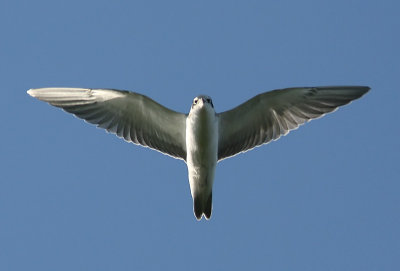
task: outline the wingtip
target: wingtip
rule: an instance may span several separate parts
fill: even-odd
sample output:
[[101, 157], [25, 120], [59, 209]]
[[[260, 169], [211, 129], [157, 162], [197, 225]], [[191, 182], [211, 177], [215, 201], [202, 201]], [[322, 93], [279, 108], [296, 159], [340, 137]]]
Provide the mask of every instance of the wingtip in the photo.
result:
[[368, 92], [369, 92], [371, 88], [368, 86], [361, 86], [360, 89], [362, 92], [361, 96], [362, 96]]
[[368, 86], [362, 86], [362, 90], [365, 90], [363, 91], [368, 92], [371, 88]]
[[37, 90], [39, 89], [29, 89], [28, 91], [27, 89], [27, 94], [28, 94], [33, 97], [36, 98], [37, 98], [38, 92]]
[[[359, 98], [366, 94], [371, 88], [368, 86], [352, 86], [349, 88], [356, 92], [358, 97]], [[345, 88], [347, 88], [346, 86]]]

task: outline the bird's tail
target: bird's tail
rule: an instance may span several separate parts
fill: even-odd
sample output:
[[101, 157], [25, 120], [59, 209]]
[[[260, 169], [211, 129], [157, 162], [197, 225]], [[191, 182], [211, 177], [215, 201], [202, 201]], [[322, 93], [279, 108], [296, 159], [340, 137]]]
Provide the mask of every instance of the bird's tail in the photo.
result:
[[204, 213], [205, 218], [208, 220], [210, 219], [212, 211], [212, 193], [211, 191], [206, 201], [204, 198], [200, 196], [195, 196], [193, 200], [194, 206], [194, 213], [197, 219], [197, 220], [201, 220], [201, 219]]

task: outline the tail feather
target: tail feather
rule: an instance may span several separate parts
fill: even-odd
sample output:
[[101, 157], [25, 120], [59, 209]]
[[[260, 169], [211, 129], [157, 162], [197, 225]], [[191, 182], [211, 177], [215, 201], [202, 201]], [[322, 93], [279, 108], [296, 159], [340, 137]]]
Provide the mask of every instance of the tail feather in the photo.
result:
[[194, 205], [194, 213], [197, 219], [197, 220], [201, 220], [203, 212], [202, 204], [201, 199], [200, 197], [194, 197], [193, 203]]
[[197, 220], [201, 220], [201, 219], [204, 213], [205, 218], [208, 220], [210, 219], [212, 211], [212, 191], [206, 201], [202, 200], [205, 198], [199, 196], [195, 196], [193, 200], [194, 208], [194, 213]]
[[206, 203], [205, 207], [204, 214], [207, 220], [209, 220], [211, 216], [212, 210], [212, 192], [211, 192]]

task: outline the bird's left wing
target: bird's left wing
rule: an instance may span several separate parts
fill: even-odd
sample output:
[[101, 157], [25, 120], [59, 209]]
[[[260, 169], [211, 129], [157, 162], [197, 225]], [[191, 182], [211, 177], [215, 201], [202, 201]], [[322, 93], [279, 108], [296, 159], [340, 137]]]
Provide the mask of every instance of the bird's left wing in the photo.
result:
[[159, 104], [153, 100], [143, 95], [127, 91], [108, 89], [61, 88], [41, 88], [28, 90], [28, 94], [38, 99], [60, 108], [104, 129], [130, 142], [154, 149], [171, 156], [175, 158], [186, 160], [186, 141], [185, 137], [186, 129], [186, 115], [171, 110]]
[[342, 86], [334, 87], [313, 87], [291, 88], [276, 90], [260, 94], [231, 110], [224, 112], [218, 114], [219, 126], [218, 161], [226, 158], [251, 149], [255, 147], [278, 139], [282, 135], [286, 135], [289, 131], [294, 129], [308, 121], [322, 116], [327, 113], [334, 111], [338, 107], [347, 104], [353, 100], [359, 98], [369, 90], [369, 87], [359, 86]]

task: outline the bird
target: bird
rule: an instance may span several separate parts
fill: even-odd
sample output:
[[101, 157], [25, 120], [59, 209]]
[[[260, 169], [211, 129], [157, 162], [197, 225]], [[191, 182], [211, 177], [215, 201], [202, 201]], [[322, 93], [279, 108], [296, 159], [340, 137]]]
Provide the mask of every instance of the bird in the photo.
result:
[[201, 220], [203, 215], [207, 221], [211, 218], [212, 210], [212, 191], [216, 166], [218, 162], [275, 140], [309, 121], [323, 116], [334, 111], [339, 107], [361, 97], [371, 89], [366, 86], [325, 86], [321, 87], [296, 87], [273, 90], [259, 94], [234, 108], [220, 113], [216, 113], [211, 97], [206, 95], [200, 95], [194, 98], [188, 114], [182, 113], [172, 110], [141, 94], [125, 90], [109, 89], [65, 88], [43, 88], [31, 89], [26, 92], [33, 97], [73, 114], [77, 117], [106, 130], [129, 142], [156, 150], [177, 159], [183, 160], [187, 165], [190, 190], [193, 201], [193, 211], [197, 220]]

